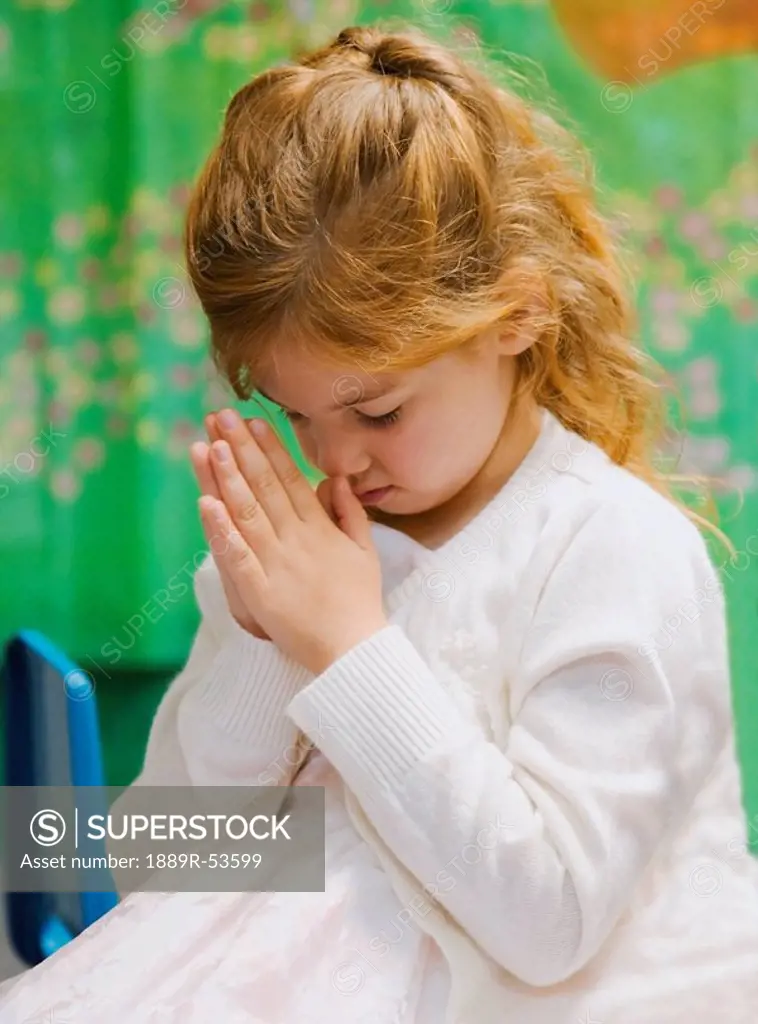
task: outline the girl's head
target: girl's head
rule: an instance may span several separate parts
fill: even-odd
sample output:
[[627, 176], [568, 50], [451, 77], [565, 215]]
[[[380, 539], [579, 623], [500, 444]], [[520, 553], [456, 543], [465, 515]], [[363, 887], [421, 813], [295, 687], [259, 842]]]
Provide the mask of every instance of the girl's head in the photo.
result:
[[479, 344], [463, 353], [448, 352], [417, 368], [377, 373], [357, 363], [336, 364], [298, 346], [282, 346], [256, 379], [258, 390], [281, 407], [292, 423], [305, 457], [327, 476], [346, 476], [357, 495], [387, 487], [391, 490], [379, 500], [367, 495], [367, 503], [392, 516], [422, 513], [445, 504], [474, 479], [493, 452], [506, 419], [515, 379], [515, 361], [509, 350], [514, 343], [490, 330], [479, 339]]
[[667, 494], [667, 479], [652, 462], [666, 419], [665, 400], [648, 357], [633, 344], [633, 310], [610, 230], [598, 210], [581, 148], [562, 126], [479, 66], [415, 29], [386, 32], [376, 27], [351, 27], [325, 46], [256, 76], [230, 100], [221, 138], [200, 175], [189, 207], [185, 245], [189, 274], [210, 324], [214, 362], [242, 400], [259, 390], [287, 409], [305, 455], [324, 475], [347, 475], [356, 491], [395, 485], [383, 509], [398, 514], [420, 512], [449, 498], [475, 475], [499, 437], [510, 409], [531, 404], [548, 407], [565, 425], [602, 447], [610, 457]]

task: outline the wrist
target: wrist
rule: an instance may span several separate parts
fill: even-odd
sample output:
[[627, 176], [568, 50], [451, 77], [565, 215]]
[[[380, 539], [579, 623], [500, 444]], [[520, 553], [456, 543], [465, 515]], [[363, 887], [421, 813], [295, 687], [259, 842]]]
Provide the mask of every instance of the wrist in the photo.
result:
[[309, 658], [307, 666], [314, 675], [319, 675], [326, 671], [330, 666], [350, 650], [388, 626], [389, 622], [386, 618], [382, 617], [347, 630], [337, 638], [315, 650]]

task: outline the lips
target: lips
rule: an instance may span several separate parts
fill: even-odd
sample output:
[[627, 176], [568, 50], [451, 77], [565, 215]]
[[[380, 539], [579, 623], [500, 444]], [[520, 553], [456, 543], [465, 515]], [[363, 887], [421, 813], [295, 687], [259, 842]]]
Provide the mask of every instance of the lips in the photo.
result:
[[364, 491], [356, 494], [356, 497], [364, 504], [371, 504], [379, 500], [392, 489], [391, 485], [383, 487]]

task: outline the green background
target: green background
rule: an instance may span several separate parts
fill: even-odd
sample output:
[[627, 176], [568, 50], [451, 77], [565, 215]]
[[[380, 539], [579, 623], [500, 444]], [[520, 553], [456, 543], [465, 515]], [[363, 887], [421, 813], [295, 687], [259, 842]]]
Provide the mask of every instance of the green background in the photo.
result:
[[[354, 4], [348, 0], [300, 0], [291, 4], [178, 2], [162, 6], [98, 0], [7, 0], [0, 14], [0, 118], [4, 134], [0, 178], [0, 628], [4, 639], [21, 626], [41, 629], [93, 674], [96, 680], [110, 783], [127, 783], [139, 767], [150, 717], [167, 681], [185, 659], [198, 618], [190, 591], [161, 609], [155, 598], [173, 578], [187, 581], [205, 550], [187, 448], [202, 432], [202, 414], [233, 399], [209, 367], [206, 330], [181, 264], [181, 221], [189, 186], [218, 131], [225, 106], [236, 88], [260, 68], [286, 60], [296, 47], [320, 44], [346, 25], [399, 15], [429, 28], [465, 30], [491, 56], [525, 72], [536, 93], [551, 98], [594, 155], [604, 202], [617, 211], [617, 226], [635, 272], [644, 344], [666, 368], [683, 399], [686, 418], [679, 469], [716, 474], [724, 527], [741, 554], [725, 578], [730, 614], [735, 708], [748, 811], [758, 812], [758, 707], [754, 635], [758, 598], [757, 552], [758, 246], [758, 62], [752, 53], [713, 52], [686, 64], [673, 57], [658, 77], [617, 81], [594, 65], [591, 47], [565, 28], [558, 6], [546, 2]], [[700, 43], [719, 27], [717, 14], [700, 28]], [[291, 439], [286, 421], [276, 425]]]

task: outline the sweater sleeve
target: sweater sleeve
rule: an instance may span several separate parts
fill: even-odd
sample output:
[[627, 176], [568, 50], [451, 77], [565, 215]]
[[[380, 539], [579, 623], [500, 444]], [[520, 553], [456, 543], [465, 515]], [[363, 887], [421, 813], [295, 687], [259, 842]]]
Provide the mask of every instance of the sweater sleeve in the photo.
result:
[[211, 555], [207, 557], [196, 572], [193, 590], [202, 616], [186, 665], [169, 686], [156, 711], [148, 737], [143, 766], [133, 785], [190, 785], [194, 786], [271, 785], [288, 782], [287, 756], [292, 754], [297, 728], [284, 714], [289, 701], [314, 675], [281, 652], [273, 642], [254, 637], [238, 625], [229, 612], [223, 588]]
[[[727, 646], [722, 593], [701, 537], [678, 512], [650, 535], [636, 511], [608, 502], [579, 526], [542, 588], [536, 611], [523, 638], [517, 678], [509, 680], [512, 724], [502, 749], [466, 719], [398, 624], [390, 624], [343, 655], [294, 698], [288, 711], [306, 733], [321, 723], [321, 749], [345, 779], [387, 847], [491, 958], [529, 985], [551, 985], [572, 976], [596, 954], [622, 914], [659, 845], [685, 814], [714, 763], [730, 726]], [[667, 626], [673, 642], [662, 639]]]
[[[168, 686], [153, 717], [140, 773], [113, 803], [111, 814], [127, 814], [137, 788], [147, 786], [240, 787], [240, 808], [249, 786], [289, 785], [296, 763], [297, 727], [284, 713], [295, 694], [312, 679], [314, 674], [281, 652], [273, 642], [256, 638], [241, 628], [231, 616], [215, 563], [210, 554], [194, 574], [194, 594], [202, 616], [186, 664]], [[213, 805], [213, 797], [207, 791], [203, 800], [195, 796], [199, 806]]]

